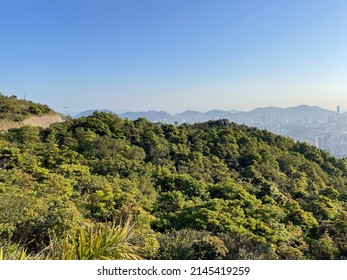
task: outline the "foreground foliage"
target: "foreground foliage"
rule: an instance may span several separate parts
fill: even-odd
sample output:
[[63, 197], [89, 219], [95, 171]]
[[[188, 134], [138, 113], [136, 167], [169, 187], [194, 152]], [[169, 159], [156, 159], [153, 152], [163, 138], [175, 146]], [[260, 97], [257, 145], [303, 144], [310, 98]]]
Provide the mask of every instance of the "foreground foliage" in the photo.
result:
[[[0, 144], [0, 245], [3, 258], [18, 258], [22, 251], [30, 258], [77, 259], [131, 259], [140, 257], [151, 259], [347, 259], [347, 253], [347, 165], [345, 159], [339, 160], [312, 146], [275, 135], [271, 133], [221, 120], [199, 124], [178, 126], [152, 123], [144, 119], [133, 121], [123, 120], [112, 114], [97, 112], [90, 117], [55, 124], [47, 129], [28, 127], [13, 129], [1, 135]], [[112, 222], [124, 220], [129, 216], [133, 217], [132, 225], [126, 224], [115, 226]], [[127, 235], [129, 226], [133, 234]]]
[[[49, 245], [36, 255], [27, 255], [26, 249], [16, 248], [11, 252], [11, 247], [7, 244], [0, 248], [0, 260], [9, 259], [14, 259], [23, 260], [27, 259], [46, 260], [132, 260], [141, 259], [137, 251], [137, 248], [128, 241], [131, 235], [132, 230], [130, 220], [122, 224], [118, 225], [108, 223], [89, 225], [85, 227], [75, 228], [69, 231], [64, 232], [63, 238], [56, 236], [52, 237]], [[3, 253], [5, 248], [6, 254]]]
[[108, 223], [93, 225], [91, 225], [87, 228], [73, 229], [72, 231], [65, 233], [63, 239], [56, 237], [51, 242], [47, 258], [59, 260], [127, 260], [140, 259], [134, 246], [128, 242], [130, 231], [131, 233], [130, 223], [128, 222], [123, 225], [116, 226], [115, 224], [109, 225]]

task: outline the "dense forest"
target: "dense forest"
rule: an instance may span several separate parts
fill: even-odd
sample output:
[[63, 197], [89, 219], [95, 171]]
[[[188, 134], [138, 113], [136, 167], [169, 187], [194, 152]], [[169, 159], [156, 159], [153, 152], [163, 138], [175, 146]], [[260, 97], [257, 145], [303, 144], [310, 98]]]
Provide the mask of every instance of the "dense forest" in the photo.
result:
[[[347, 259], [347, 160], [340, 160], [308, 144], [302, 143], [261, 130], [221, 120], [190, 125], [184, 124], [179, 126], [149, 122], [142, 118], [132, 121], [108, 113], [96, 112], [91, 116], [75, 119], [67, 118], [63, 123], [56, 123], [45, 129], [27, 126], [0, 133], [0, 259], [250, 259]], [[10, 98], [5, 105], [1, 100], [0, 111], [8, 107]]]

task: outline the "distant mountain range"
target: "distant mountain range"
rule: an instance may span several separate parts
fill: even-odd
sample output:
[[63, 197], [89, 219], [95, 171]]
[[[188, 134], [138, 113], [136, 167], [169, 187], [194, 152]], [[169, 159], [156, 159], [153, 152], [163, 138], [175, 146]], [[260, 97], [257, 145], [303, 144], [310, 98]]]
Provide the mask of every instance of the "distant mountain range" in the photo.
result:
[[72, 117], [74, 118], [87, 117], [92, 115], [93, 113], [97, 111], [109, 113], [114, 113], [113, 111], [106, 109], [100, 109], [102, 110], [96, 109], [89, 109], [91, 110], [87, 110], [80, 113]]
[[[130, 112], [128, 112], [117, 114], [122, 118], [127, 118], [130, 120], [135, 120], [139, 118], [145, 118], [153, 122], [169, 123], [173, 124], [176, 123], [180, 124], [185, 123], [197, 123], [211, 120], [226, 119], [238, 123], [242, 123], [250, 125], [255, 125], [258, 123], [271, 123], [275, 121], [280, 123], [293, 122], [311, 122], [318, 121], [316, 122], [326, 121], [330, 116], [335, 116], [338, 112], [327, 110], [316, 106], [300, 105], [295, 107], [281, 108], [273, 107], [257, 108], [251, 111], [244, 112], [233, 110], [226, 111], [222, 110], [212, 110], [204, 113], [202, 112], [188, 110], [182, 113], [173, 115], [163, 111]], [[91, 115], [96, 111], [114, 113], [113, 111], [105, 109], [93, 110], [92, 109], [80, 113], [73, 118], [77, 118]]]

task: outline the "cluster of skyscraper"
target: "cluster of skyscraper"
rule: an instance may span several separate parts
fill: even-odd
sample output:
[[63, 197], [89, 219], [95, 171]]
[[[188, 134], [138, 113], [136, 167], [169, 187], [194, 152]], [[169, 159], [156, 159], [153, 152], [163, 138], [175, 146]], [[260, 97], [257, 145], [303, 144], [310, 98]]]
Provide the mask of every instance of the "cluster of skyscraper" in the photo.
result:
[[317, 119], [315, 120], [303, 121], [287, 119], [285, 123], [283, 121], [279, 122], [274, 120], [260, 124], [259, 126], [277, 134], [288, 136], [296, 140], [308, 142], [318, 148], [322, 149], [339, 158], [347, 157], [347, 114], [340, 111], [340, 106], [337, 106], [336, 113], [327, 116], [326, 120]]

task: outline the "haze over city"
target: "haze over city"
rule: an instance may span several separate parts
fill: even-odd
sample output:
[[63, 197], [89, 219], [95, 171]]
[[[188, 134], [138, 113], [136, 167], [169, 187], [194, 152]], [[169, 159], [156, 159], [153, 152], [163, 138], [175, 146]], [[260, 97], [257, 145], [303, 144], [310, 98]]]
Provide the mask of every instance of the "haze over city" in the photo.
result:
[[221, 280], [236, 276], [252, 279], [338, 279], [346, 273], [347, 243], [347, 0], [29, 0], [0, 0], [0, 272], [4, 279], [76, 279], [101, 279], [100, 276], [146, 278], [174, 277], [187, 280], [202, 277]]
[[0, 92], [9, 95], [15, 94], [21, 99], [24, 95], [34, 101], [47, 104], [57, 111], [65, 112], [63, 107], [67, 107], [74, 113], [93, 108], [139, 111], [152, 110], [164, 110], [171, 113], [177, 113], [188, 109], [202, 111], [214, 109], [231, 109], [246, 110], [269, 106], [287, 107], [302, 104], [314, 105], [334, 111], [338, 104], [346, 112], [347, 72], [347, 2], [338, 0], [274, 1], [185, 0], [165, 1], [154, 0], [142, 1], [85, 1], [1, 0], [0, 7], [2, 14], [0, 21], [0, 34], [2, 41], [0, 48]]

